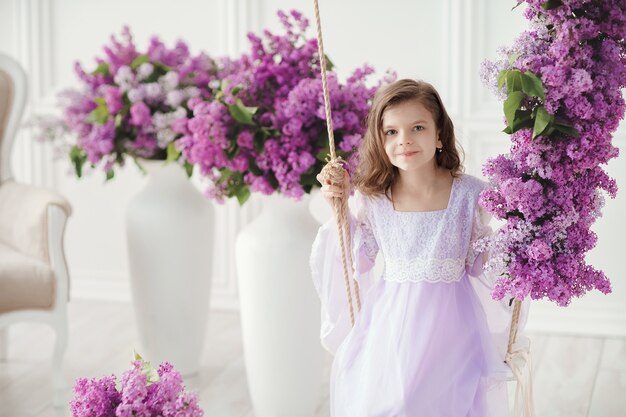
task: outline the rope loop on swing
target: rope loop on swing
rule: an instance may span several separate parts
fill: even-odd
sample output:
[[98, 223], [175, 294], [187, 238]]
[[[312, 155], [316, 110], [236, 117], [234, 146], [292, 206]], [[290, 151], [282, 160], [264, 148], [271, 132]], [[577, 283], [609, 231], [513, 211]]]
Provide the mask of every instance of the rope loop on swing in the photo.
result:
[[[349, 313], [352, 327], [355, 323], [355, 314], [353, 304], [353, 291], [357, 306], [357, 313], [361, 308], [360, 296], [358, 284], [354, 277], [354, 271], [352, 259], [350, 228], [348, 214], [348, 198], [349, 190], [345, 189], [343, 195], [332, 199], [338, 231], [344, 274], [344, 281], [347, 297]], [[324, 50], [318, 0], [314, 0], [317, 34], [317, 39], [326, 118], [330, 153], [326, 166], [322, 169], [321, 174], [324, 183], [329, 182], [333, 185], [343, 187], [347, 173], [344, 167], [341, 157], [336, 155], [330, 100], [326, 71], [326, 58]]]

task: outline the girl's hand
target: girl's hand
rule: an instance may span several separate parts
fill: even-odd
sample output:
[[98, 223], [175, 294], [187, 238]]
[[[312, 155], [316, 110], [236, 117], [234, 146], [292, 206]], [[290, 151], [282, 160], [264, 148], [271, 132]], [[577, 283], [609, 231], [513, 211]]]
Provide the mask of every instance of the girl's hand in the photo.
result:
[[324, 181], [321, 174], [318, 174], [316, 178], [321, 184], [321, 190], [322, 194], [327, 202], [332, 209], [334, 207], [333, 202], [333, 198], [340, 198], [345, 195], [349, 195], [350, 187], [349, 176], [347, 172], [345, 173], [343, 184], [331, 184], [331, 181], [329, 180]]

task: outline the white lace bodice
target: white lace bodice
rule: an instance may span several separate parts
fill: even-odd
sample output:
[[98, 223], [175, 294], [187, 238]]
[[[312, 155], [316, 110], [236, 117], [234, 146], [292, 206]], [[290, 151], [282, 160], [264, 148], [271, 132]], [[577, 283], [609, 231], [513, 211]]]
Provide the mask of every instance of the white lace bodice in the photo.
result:
[[472, 265], [476, 257], [471, 243], [490, 232], [488, 224], [489, 216], [477, 205], [480, 192], [488, 183], [465, 173], [454, 179], [447, 209], [424, 212], [400, 212], [395, 210], [391, 201], [385, 196], [371, 198], [358, 194], [354, 197], [356, 205], [355, 248], [372, 260], [380, 250], [385, 266], [383, 276], [386, 281], [401, 282], [455, 282], [461, 279], [467, 265]]

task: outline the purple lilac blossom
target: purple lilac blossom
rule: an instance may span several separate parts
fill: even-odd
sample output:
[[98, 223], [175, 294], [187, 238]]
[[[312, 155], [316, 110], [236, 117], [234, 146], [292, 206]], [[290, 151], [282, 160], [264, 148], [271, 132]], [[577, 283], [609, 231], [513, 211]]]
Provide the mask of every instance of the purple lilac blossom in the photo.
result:
[[[316, 185], [315, 175], [321, 168], [329, 151], [317, 46], [316, 40], [305, 35], [309, 22], [297, 11], [286, 13], [279, 10], [278, 15], [284, 29], [284, 34], [278, 35], [265, 30], [262, 36], [248, 34], [252, 50], [236, 60], [225, 59], [220, 62], [222, 82], [215, 86], [221, 99], [213, 102], [194, 105], [193, 114], [185, 128], [188, 133], [176, 144], [187, 160], [199, 166], [201, 173], [213, 183], [206, 192], [207, 196], [220, 200], [234, 195], [243, 188], [266, 194], [277, 192], [291, 198], [298, 199]], [[350, 156], [359, 145], [365, 130], [365, 119], [374, 93], [381, 82], [371, 87], [366, 84], [367, 78], [374, 72], [370, 66], [359, 68], [343, 83], [338, 81], [336, 74], [330, 70], [328, 74], [335, 137], [339, 154], [350, 162]], [[237, 122], [227, 108], [236, 104], [238, 100], [245, 106], [256, 109], [252, 125]], [[391, 75], [384, 80], [392, 81], [395, 76]]]
[[524, 0], [527, 5], [525, 15], [532, 23], [532, 29], [521, 34], [512, 47], [503, 50], [504, 56], [499, 62], [484, 64], [483, 79], [494, 88], [494, 72], [509, 68], [532, 72], [542, 80], [545, 92], [544, 106], [547, 111], [577, 129], [578, 137], [563, 134], [541, 135], [533, 140], [531, 129], [522, 129], [512, 134], [510, 153], [490, 159], [483, 167], [483, 174], [490, 179], [491, 186], [482, 193], [480, 204], [497, 218], [507, 221], [492, 237], [477, 243], [477, 248], [489, 249], [492, 256], [487, 268], [499, 272], [493, 296], [497, 299], [510, 295], [519, 299], [529, 296], [533, 299], [547, 298], [562, 306], [568, 306], [573, 297], [579, 297], [594, 288], [606, 294], [611, 291], [610, 282], [604, 273], [586, 264], [585, 253], [595, 246], [598, 237], [589, 229], [600, 215], [604, 200], [601, 190], [614, 199], [618, 187], [601, 166], [618, 155], [618, 150], [611, 142], [613, 134], [624, 116], [625, 105], [621, 90], [626, 84], [626, 53], [624, 39], [626, 31], [626, 10], [618, 0], [563, 0], [557, 7], [547, 10], [542, 9], [543, 0]]
[[81, 378], [77, 379], [74, 388], [74, 397], [70, 403], [71, 417], [135, 417], [139, 416], [148, 417], [202, 417], [204, 413], [198, 403], [197, 395], [186, 391], [180, 373], [174, 369], [172, 365], [166, 362], [161, 364], [157, 371], [158, 377], [157, 381], [148, 380], [145, 368], [146, 364], [142, 361], [135, 361], [132, 368], [122, 375], [119, 392], [116, 386], [116, 379], [114, 375], [97, 380]]
[[[129, 29], [125, 26], [120, 39], [112, 35], [108, 45], [104, 46], [104, 56], [95, 58], [99, 66], [92, 72], [86, 72], [77, 62], [74, 66], [81, 86], [77, 89], [66, 93], [59, 97], [63, 114], [62, 121], [66, 126], [66, 131], [73, 133], [76, 139], [74, 150], [84, 154], [85, 161], [94, 166], [98, 165], [106, 171], [111, 171], [115, 164], [123, 165], [125, 156], [153, 159], [165, 159], [167, 146], [182, 137], [168, 125], [160, 123], [164, 120], [172, 121], [181, 118], [181, 108], [185, 117], [192, 115], [187, 102], [196, 97], [210, 98], [209, 82], [216, 80], [218, 70], [216, 62], [204, 53], [192, 55], [184, 42], [178, 41], [172, 49], [155, 37], [151, 38], [147, 51], [140, 51], [136, 47]], [[49, 139], [58, 143], [58, 138], [50, 133]]]

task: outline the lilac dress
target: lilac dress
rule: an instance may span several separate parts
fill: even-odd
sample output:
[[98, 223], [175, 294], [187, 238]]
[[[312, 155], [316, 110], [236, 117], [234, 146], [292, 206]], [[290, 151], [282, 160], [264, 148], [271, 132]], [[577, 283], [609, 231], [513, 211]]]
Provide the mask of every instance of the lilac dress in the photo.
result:
[[[330, 380], [330, 409], [332, 417], [498, 417], [508, 415], [506, 384], [509, 369], [504, 362], [511, 312], [507, 301], [493, 301], [490, 296], [492, 281], [482, 270], [482, 257], [472, 249], [471, 243], [491, 232], [489, 217], [477, 203], [480, 192], [487, 184], [474, 176], [463, 174], [454, 179], [447, 209], [424, 212], [398, 212], [385, 196], [369, 198], [357, 193], [353, 200], [356, 216], [351, 218], [356, 278], [360, 286], [362, 306], [353, 329], [350, 324], [335, 222], [331, 220], [321, 227], [312, 249], [311, 264], [314, 283], [321, 300], [322, 310], [321, 340], [324, 347], [335, 355]], [[382, 277], [375, 277], [373, 267], [378, 254], [384, 262]]]

